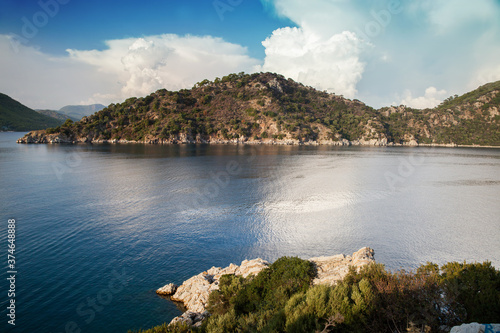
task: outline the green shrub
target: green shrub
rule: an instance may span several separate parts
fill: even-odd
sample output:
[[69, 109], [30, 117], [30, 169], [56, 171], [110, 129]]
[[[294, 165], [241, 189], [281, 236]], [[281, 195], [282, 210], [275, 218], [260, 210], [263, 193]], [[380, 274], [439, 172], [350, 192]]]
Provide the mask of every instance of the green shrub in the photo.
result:
[[239, 322], [244, 331], [252, 327], [260, 327], [260, 331], [283, 331], [286, 324], [286, 314], [285, 305], [294, 294], [304, 292], [309, 288], [314, 274], [314, 270], [311, 262], [294, 257], [282, 257], [266, 269], [261, 271], [257, 276], [246, 279], [232, 275], [222, 276], [219, 282], [219, 290], [210, 294], [208, 309], [215, 315], [209, 320], [210, 328], [214, 330], [216, 326], [220, 329], [227, 329], [226, 318], [218, 319], [219, 316], [226, 316], [230, 312], [233, 320]]
[[206, 332], [211, 333], [217, 333], [232, 332], [236, 331], [236, 328], [238, 323], [238, 319], [236, 315], [234, 310], [231, 310], [223, 314], [217, 316], [213, 316], [208, 319], [206, 327]]
[[200, 330], [189, 326], [185, 324], [178, 323], [174, 325], [167, 325], [165, 322], [164, 324], [157, 326], [147, 330], [129, 331], [127, 332], [130, 333], [193, 333], [200, 332]]
[[58, 128], [50, 128], [46, 129], [46, 134], [52, 134], [59, 133], [60, 131], [60, 127], [56, 127]]
[[449, 304], [451, 312], [455, 314], [457, 322], [496, 322], [500, 321], [500, 272], [493, 267], [490, 262], [468, 264], [453, 262], [447, 264], [442, 267], [441, 283]]

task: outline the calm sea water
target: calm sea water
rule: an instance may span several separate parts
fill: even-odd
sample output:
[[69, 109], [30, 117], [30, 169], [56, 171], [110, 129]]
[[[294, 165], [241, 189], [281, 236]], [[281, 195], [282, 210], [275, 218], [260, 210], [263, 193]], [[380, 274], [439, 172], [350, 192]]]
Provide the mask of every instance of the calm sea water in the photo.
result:
[[[148, 328], [170, 320], [181, 313], [174, 304], [156, 295], [154, 290], [169, 282], [178, 283], [212, 266], [225, 266], [232, 262], [238, 264], [245, 258], [261, 257], [271, 261], [285, 255], [305, 258], [342, 253], [349, 254], [364, 246], [375, 248], [377, 260], [391, 269], [412, 268], [428, 261], [439, 263], [456, 260], [479, 261], [489, 260], [500, 268], [500, 149], [482, 149], [259, 146], [239, 146], [65, 145], [21, 145], [14, 143], [23, 133], [0, 133], [0, 178], [2, 211], [0, 225], [0, 253], [3, 259], [0, 293], [1, 317], [0, 332], [64, 332], [79, 328], [83, 332], [125, 332], [129, 329]], [[16, 219], [16, 327], [7, 326], [7, 222], [10, 217]]]

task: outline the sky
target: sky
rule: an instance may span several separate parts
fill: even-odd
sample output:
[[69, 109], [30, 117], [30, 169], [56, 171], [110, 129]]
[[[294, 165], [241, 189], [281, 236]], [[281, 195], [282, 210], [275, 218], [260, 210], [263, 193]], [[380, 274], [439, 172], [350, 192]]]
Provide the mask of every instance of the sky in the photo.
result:
[[352, 99], [358, 99], [375, 108], [401, 104], [418, 108], [433, 107], [451, 95], [462, 94], [488, 82], [500, 80], [500, 0], [176, 0], [122, 1], [70, 0], [0, 0], [0, 91], [34, 109], [58, 109], [66, 105], [122, 103], [126, 98], [145, 96], [161, 88], [172, 90], [190, 88], [197, 82], [239, 72], [275, 72], [307, 85]]

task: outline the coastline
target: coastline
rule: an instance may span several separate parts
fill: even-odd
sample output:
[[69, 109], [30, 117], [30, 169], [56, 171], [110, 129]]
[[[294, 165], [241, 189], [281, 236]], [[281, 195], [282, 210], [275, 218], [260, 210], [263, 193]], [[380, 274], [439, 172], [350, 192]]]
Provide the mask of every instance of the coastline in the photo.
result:
[[198, 136], [194, 139], [183, 135], [173, 139], [165, 139], [153, 138], [141, 141], [121, 139], [107, 140], [96, 140], [88, 138], [77, 138], [76, 140], [66, 137], [58, 135], [49, 135], [35, 131], [27, 134], [23, 137], [16, 140], [17, 143], [24, 144], [140, 144], [163, 145], [203, 144], [216, 145], [266, 145], [299, 146], [351, 146], [374, 147], [432, 147], [455, 148], [500, 148], [500, 146], [482, 145], [473, 144], [471, 145], [462, 145], [454, 143], [443, 144], [441, 143], [418, 143], [415, 139], [408, 142], [400, 143], [388, 142], [387, 139], [356, 140], [352, 141], [344, 139], [338, 141], [330, 140], [304, 141], [288, 139], [261, 139], [257, 140], [245, 138], [239, 139], [221, 139], [217, 138], [211, 139], [205, 139]]

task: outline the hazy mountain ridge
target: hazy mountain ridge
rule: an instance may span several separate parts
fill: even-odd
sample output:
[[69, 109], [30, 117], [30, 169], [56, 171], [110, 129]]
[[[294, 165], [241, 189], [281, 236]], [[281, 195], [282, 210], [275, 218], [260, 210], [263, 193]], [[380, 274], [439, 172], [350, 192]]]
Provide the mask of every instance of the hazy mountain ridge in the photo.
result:
[[100, 104], [93, 104], [91, 105], [69, 105], [65, 106], [58, 110], [40, 109], [36, 109], [35, 111], [60, 120], [65, 121], [66, 119], [70, 119], [74, 121], [79, 121], [82, 117], [92, 115], [92, 114], [101, 110], [107, 106]]
[[362, 144], [371, 145], [403, 144], [408, 145], [426, 144], [473, 145], [500, 145], [500, 81], [483, 86], [474, 91], [459, 97], [450, 98], [436, 108], [419, 110], [403, 106], [374, 109], [357, 100], [352, 101], [337, 95], [319, 91], [273, 73], [240, 74], [229, 75], [213, 81], [205, 80], [196, 84], [192, 89], [173, 92], [162, 89], [144, 98], [130, 98], [120, 104], [112, 104], [102, 110], [75, 123], [66, 122], [63, 126], [29, 134], [19, 142], [111, 142], [186, 143], [225, 143], [229, 142], [266, 143]]
[[107, 106], [100, 104], [93, 104], [89, 105], [69, 105], [65, 106], [58, 110], [58, 112], [65, 114], [66, 114], [75, 120], [80, 120], [82, 117], [92, 115], [92, 114], [101, 110], [105, 108]]
[[80, 120], [69, 116], [69, 115], [64, 114], [59, 112], [60, 111], [46, 109], [40, 110], [42, 109], [36, 109], [35, 111], [41, 114], [57, 119], [63, 122], [68, 119], [75, 121]]

